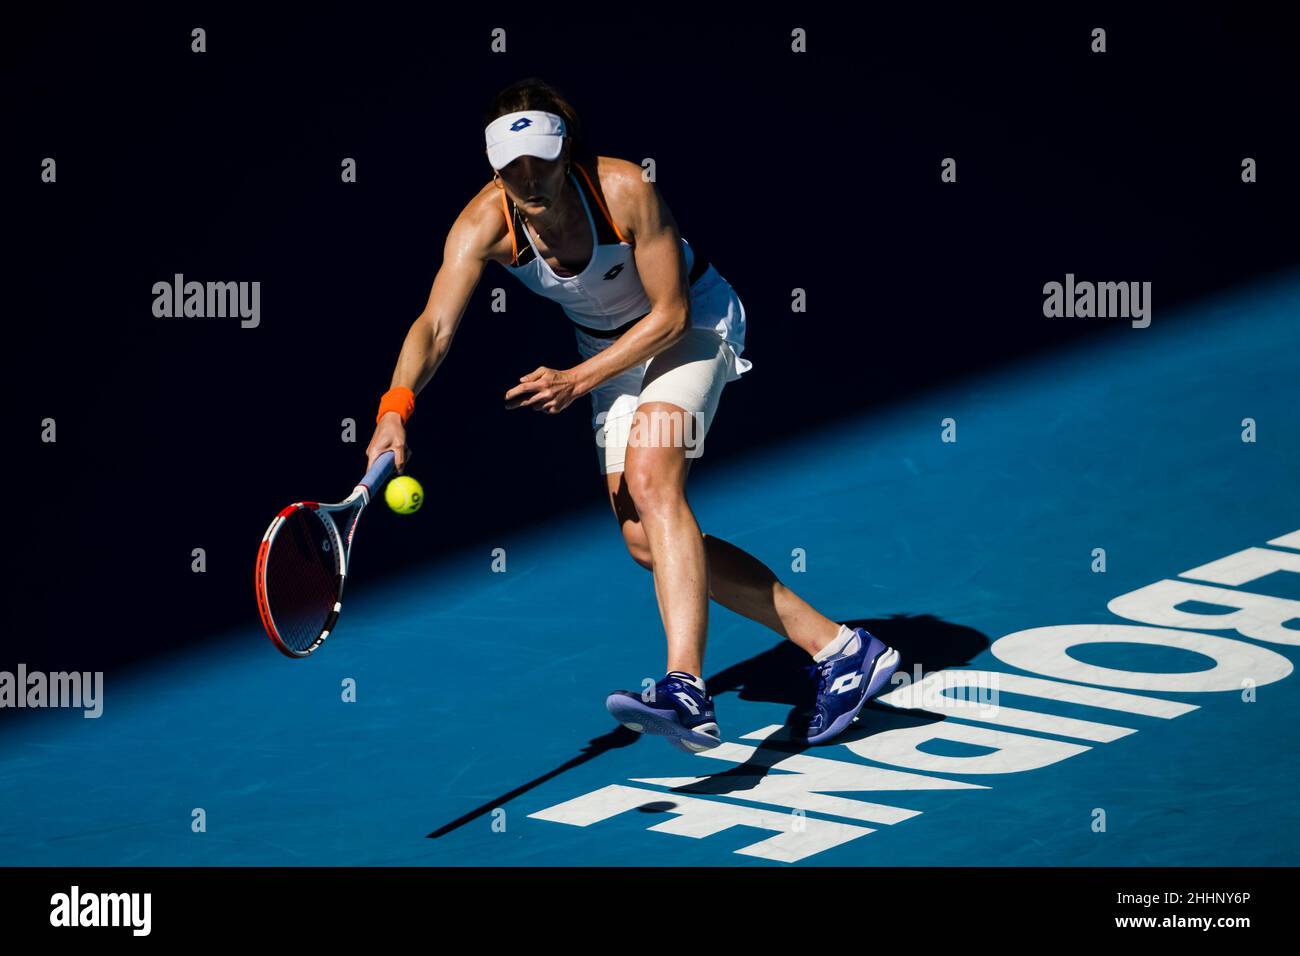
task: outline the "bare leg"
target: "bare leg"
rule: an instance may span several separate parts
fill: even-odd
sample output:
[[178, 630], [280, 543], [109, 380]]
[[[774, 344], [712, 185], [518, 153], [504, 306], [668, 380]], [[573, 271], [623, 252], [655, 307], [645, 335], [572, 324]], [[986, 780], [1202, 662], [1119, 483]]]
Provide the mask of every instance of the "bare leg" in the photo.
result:
[[824, 616], [792, 590], [780, 582], [769, 568], [751, 555], [726, 541], [710, 535], [704, 535], [710, 576], [710, 597], [729, 610], [762, 624], [814, 655], [833, 640], [839, 631], [840, 625]]
[[[701, 675], [708, 619], [709, 571], [702, 534], [683, 491], [689, 463], [682, 445], [662, 444], [628, 444], [625, 456], [625, 480], [642, 526], [668, 646], [667, 669]], [[664, 403], [648, 403], [639, 408], [637, 414], [661, 412], [685, 416], [685, 411]]]
[[[629, 552], [637, 562], [653, 572], [657, 597], [668, 640], [668, 670], [681, 670], [700, 675], [707, 631], [707, 598], [778, 633], [813, 656], [837, 636], [840, 625], [820, 613], [779, 580], [769, 568], [744, 550], [711, 535], [703, 535], [685, 497], [684, 486], [691, 462], [680, 448], [628, 447], [626, 472], [606, 475], [611, 504], [620, 523]], [[642, 408], [674, 408], [656, 403]]]

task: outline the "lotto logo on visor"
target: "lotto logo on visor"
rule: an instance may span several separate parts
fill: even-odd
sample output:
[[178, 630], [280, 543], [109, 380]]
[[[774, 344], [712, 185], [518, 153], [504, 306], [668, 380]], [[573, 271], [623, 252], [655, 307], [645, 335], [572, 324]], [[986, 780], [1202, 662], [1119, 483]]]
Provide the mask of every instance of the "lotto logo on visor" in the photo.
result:
[[562, 150], [566, 129], [563, 118], [556, 114], [539, 110], [527, 110], [510, 113], [496, 119], [486, 127], [485, 136], [488, 157], [493, 169], [501, 169], [520, 156], [528, 155], [547, 160], [557, 159]]

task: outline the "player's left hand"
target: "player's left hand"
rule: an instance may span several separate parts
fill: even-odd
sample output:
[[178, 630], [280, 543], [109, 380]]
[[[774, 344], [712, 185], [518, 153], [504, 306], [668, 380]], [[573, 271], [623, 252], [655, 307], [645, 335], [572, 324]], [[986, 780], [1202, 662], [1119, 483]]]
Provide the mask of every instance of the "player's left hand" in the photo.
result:
[[520, 382], [505, 394], [506, 408], [528, 407], [547, 414], [556, 414], [563, 410], [579, 396], [578, 384], [575, 376], [571, 370], [556, 370], [544, 367], [540, 367], [533, 372], [521, 377]]

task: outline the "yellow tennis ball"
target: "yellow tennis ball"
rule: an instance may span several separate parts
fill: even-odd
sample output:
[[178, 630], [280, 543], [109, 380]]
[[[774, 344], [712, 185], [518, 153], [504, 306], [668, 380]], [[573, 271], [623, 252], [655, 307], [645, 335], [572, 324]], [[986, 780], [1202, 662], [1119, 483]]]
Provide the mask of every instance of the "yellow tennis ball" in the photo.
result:
[[385, 501], [394, 512], [401, 514], [412, 514], [421, 507], [423, 500], [423, 490], [417, 479], [404, 475], [393, 478], [385, 488]]

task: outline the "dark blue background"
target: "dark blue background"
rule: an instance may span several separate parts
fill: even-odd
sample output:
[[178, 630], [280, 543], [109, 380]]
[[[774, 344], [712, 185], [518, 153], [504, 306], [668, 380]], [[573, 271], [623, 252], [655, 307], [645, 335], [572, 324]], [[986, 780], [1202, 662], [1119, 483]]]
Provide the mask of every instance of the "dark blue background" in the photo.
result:
[[[688, 6], [585, 17], [574, 8], [484, 6], [481, 11], [339, 8], [280, 15], [207, 6], [184, 11], [42, 5], [36, 22], [14, 22], [3, 36], [8, 300], [4, 426], [12, 479], [5, 563], [10, 621], [1, 638], [0, 666], [113, 668], [256, 619], [251, 582], [256, 543], [274, 511], [295, 498], [341, 498], [360, 474], [373, 413], [408, 325], [424, 304], [449, 223], [491, 174], [482, 153], [480, 111], [500, 86], [539, 73], [573, 99], [597, 153], [657, 162], [659, 185], [688, 239], [705, 250], [747, 304], [752, 371], [724, 407], [704, 460], [765, 444], [1033, 352], [1115, 332], [1117, 324], [1051, 322], [1041, 316], [1042, 284], [1065, 277], [1153, 281], [1156, 312], [1296, 261], [1297, 64], [1288, 27], [1265, 8], [1139, 13], [1094, 5], [1046, 13], [926, 10], [910, 17], [834, 8], [724, 16]], [[365, 579], [588, 504], [601, 496], [584, 399], [554, 420], [502, 409], [500, 395], [524, 371], [577, 361], [564, 318], [492, 265], [475, 295], [447, 362], [421, 398], [411, 431], [412, 467], [431, 497], [415, 536], [380, 509], [362, 523]], [[263, 324], [153, 318], [151, 285], [179, 272], [192, 279], [261, 281]], [[1241, 157], [1259, 159], [1260, 183], [1239, 182]], [[1107, 27], [1109, 53], [1089, 54], [1089, 30]], [[809, 30], [809, 54], [789, 53], [792, 26]], [[940, 184], [939, 161], [956, 156], [960, 182]], [[494, 286], [510, 293], [506, 316], [486, 308]], [[508, 30], [509, 54], [489, 53], [489, 31]], [[339, 182], [342, 157], [358, 159], [359, 183]], [[38, 180], [44, 156], [59, 161], [56, 186]], [[341, 419], [360, 423], [356, 446], [339, 442]], [[208, 53], [189, 52], [192, 27], [208, 30]], [[38, 441], [44, 417], [58, 420], [58, 444]], [[789, 312], [792, 288], [808, 290], [809, 312]], [[208, 573], [190, 573], [192, 548], [206, 548]]]

